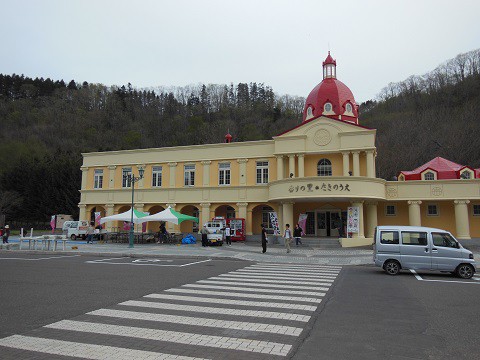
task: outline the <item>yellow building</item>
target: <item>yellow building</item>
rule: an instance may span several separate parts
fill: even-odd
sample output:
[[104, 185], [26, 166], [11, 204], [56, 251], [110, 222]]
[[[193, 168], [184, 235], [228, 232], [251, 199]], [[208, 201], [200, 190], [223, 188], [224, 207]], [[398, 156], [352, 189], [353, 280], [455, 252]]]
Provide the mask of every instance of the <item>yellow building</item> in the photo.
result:
[[[359, 246], [371, 243], [376, 225], [420, 225], [445, 228], [461, 239], [480, 237], [480, 180], [474, 177], [442, 180], [438, 177], [409, 181], [388, 181], [376, 177], [375, 164], [376, 151], [375, 144], [376, 130], [366, 128], [358, 124], [358, 109], [351, 91], [336, 78], [336, 64], [329, 54], [323, 65], [324, 75], [322, 82], [313, 89], [306, 101], [303, 122], [291, 130], [265, 141], [233, 142], [215, 144], [89, 153], [83, 154], [81, 197], [79, 205], [81, 221], [93, 219], [96, 211], [107, 217], [130, 209], [132, 199], [131, 185], [124, 175], [138, 176], [140, 167], [145, 170], [144, 177], [135, 184], [135, 209], [155, 214], [169, 206], [182, 213], [198, 216], [201, 224], [215, 216], [246, 218], [246, 235], [259, 234], [263, 223], [270, 225], [269, 212], [277, 212], [281, 230], [286, 223], [296, 224], [301, 213], [307, 213], [306, 234], [317, 237], [338, 237], [337, 219], [346, 220], [348, 206], [359, 207], [359, 229], [351, 239], [342, 239], [342, 246]], [[184, 232], [195, 231], [194, 224], [186, 221], [179, 226], [169, 224], [169, 231]], [[158, 223], [148, 223], [147, 230], [158, 231]], [[122, 224], [109, 224], [111, 228]], [[406, 180], [401, 174], [399, 180]]]

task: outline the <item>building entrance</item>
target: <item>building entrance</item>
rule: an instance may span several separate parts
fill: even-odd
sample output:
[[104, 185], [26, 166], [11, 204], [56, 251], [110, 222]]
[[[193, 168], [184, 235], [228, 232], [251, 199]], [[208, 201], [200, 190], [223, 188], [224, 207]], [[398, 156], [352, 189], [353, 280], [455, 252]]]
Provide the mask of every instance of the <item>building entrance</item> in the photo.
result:
[[336, 226], [341, 216], [341, 210], [334, 210], [332, 211], [316, 211], [316, 224], [317, 222], [316, 230], [317, 230], [315, 235], [321, 237], [338, 237], [339, 235], [338, 228], [337, 230]]

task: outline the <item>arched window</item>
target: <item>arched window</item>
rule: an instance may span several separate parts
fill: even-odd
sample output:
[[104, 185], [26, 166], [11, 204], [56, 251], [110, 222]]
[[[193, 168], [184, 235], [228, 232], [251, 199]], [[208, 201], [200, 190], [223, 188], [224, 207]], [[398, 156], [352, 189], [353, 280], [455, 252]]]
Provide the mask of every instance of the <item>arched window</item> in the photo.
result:
[[433, 172], [428, 172], [424, 174], [424, 180], [435, 180], [435, 176]]
[[467, 171], [462, 172], [460, 176], [460, 179], [471, 179], [472, 175], [471, 177], [472, 174], [467, 170]]
[[317, 176], [332, 176], [332, 166], [330, 160], [324, 158], [319, 161], [317, 165]]

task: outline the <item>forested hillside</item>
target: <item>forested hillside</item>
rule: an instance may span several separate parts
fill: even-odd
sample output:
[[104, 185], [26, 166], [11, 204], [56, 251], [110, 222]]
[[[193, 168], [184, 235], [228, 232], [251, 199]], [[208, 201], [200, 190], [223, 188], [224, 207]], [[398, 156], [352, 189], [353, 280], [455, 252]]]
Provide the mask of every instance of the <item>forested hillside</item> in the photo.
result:
[[480, 49], [465, 54], [461, 54], [439, 66], [434, 70], [422, 76], [412, 76], [402, 82], [390, 84], [382, 90], [377, 101], [369, 101], [360, 106], [360, 124], [377, 129], [377, 175], [389, 180], [401, 170], [412, 170], [437, 156], [443, 157], [452, 161], [475, 168], [480, 167]]
[[16, 75], [0, 75], [0, 213], [5, 213], [9, 219], [33, 220], [48, 220], [52, 214], [61, 213], [77, 215], [81, 177], [81, 153], [85, 152], [212, 143], [222, 142], [228, 130], [236, 141], [266, 139], [297, 125], [301, 120], [304, 98], [276, 95], [271, 87], [256, 83], [232, 85], [202, 85], [173, 88], [167, 91], [137, 90], [130, 85], [119, 87], [109, 87], [99, 84], [78, 84], [72, 80], [68, 85], [63, 82], [46, 79], [32, 79]]
[[[8, 220], [30, 220], [47, 221], [52, 214], [62, 213], [78, 215], [79, 190], [81, 181], [81, 153], [85, 152], [212, 143], [222, 142], [227, 131], [231, 132], [234, 141], [267, 139], [300, 123], [305, 99], [301, 97], [281, 96], [275, 94], [272, 88], [263, 84], [200, 85], [165, 89], [136, 89], [130, 84], [120, 87], [84, 83], [56, 81], [49, 79], [31, 79], [20, 75], [0, 75], [0, 213], [6, 214]], [[448, 61], [430, 73], [420, 76], [412, 76], [403, 82], [390, 84], [382, 90], [378, 99], [360, 105], [360, 124], [377, 130], [377, 176], [390, 179], [401, 170], [411, 170], [437, 156], [474, 167], [480, 167], [480, 50], [476, 50]]]

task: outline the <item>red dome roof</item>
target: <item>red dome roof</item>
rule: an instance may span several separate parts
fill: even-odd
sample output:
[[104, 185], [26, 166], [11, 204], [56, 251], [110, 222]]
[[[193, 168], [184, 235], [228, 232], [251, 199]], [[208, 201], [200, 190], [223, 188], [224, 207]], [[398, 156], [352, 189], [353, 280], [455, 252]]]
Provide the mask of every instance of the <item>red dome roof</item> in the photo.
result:
[[[358, 109], [352, 92], [344, 83], [336, 79], [336, 62], [329, 54], [323, 63], [324, 69], [324, 79], [311, 91], [306, 100], [303, 115], [303, 121], [322, 115], [326, 115], [341, 120], [353, 122], [358, 124]], [[325, 70], [326, 65], [334, 68], [332, 69]], [[331, 103], [331, 108], [324, 106], [328, 103]]]

